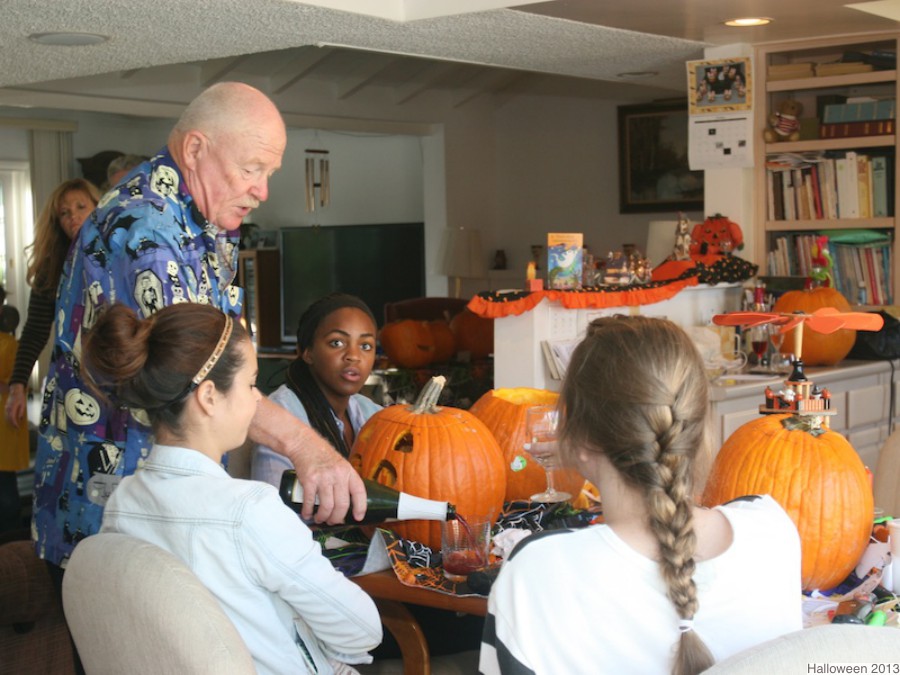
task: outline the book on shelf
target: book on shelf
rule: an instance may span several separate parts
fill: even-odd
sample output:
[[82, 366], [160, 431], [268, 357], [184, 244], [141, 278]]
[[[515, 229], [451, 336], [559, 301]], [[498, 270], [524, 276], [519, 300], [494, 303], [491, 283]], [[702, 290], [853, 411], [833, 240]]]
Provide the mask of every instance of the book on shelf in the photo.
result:
[[[866, 301], [872, 304], [893, 304], [893, 279], [891, 241], [881, 241], [867, 244], [855, 244], [828, 242], [833, 261], [832, 272], [834, 287], [852, 302], [857, 303], [861, 290], [865, 293]], [[772, 242], [773, 246], [767, 255], [767, 273], [772, 276], [808, 278], [812, 269], [812, 253], [819, 233], [812, 232], [780, 233]]]
[[780, 80], [800, 78], [811, 77], [815, 76], [814, 65], [812, 62], [796, 62], [798, 63], [770, 64], [767, 69], [767, 80]]
[[877, 99], [873, 97], [860, 97], [866, 100], [849, 101], [842, 103], [825, 104], [821, 121], [825, 124], [862, 121], [893, 120], [896, 116], [896, 101], [892, 98]]
[[833, 63], [823, 63], [815, 65], [815, 75], [819, 77], [860, 73], [874, 71], [874, 66], [870, 64], [859, 62], [837, 62]]
[[767, 218], [777, 221], [836, 219], [884, 218], [892, 215], [893, 191], [893, 151], [889, 149], [875, 149], [870, 151], [834, 151], [820, 152], [817, 158], [807, 157], [807, 161], [790, 168], [786, 161], [768, 161], [766, 180], [766, 200]]
[[883, 120], [829, 123], [819, 124], [819, 139], [825, 139], [889, 135], [894, 134], [896, 125], [894, 119]]

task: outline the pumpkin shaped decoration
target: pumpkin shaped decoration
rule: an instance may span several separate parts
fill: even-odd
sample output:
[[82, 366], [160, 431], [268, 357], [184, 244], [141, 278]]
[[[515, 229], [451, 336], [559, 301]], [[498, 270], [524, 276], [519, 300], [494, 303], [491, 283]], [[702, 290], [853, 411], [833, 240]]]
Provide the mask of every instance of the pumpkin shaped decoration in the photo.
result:
[[732, 221], [728, 217], [717, 213], [713, 216], [708, 217], [701, 223], [696, 224], [691, 234], [690, 254], [695, 255], [719, 255], [743, 248], [743, 235], [740, 226]]
[[[560, 394], [547, 390], [521, 387], [490, 390], [482, 395], [470, 409], [471, 413], [480, 419], [493, 434], [503, 452], [506, 474], [506, 486], [505, 501], [528, 500], [530, 495], [543, 491], [546, 487], [546, 475], [544, 469], [537, 462], [530, 459], [523, 447], [526, 440], [525, 429], [525, 420], [527, 409], [532, 406], [543, 405], [556, 405]], [[575, 469], [558, 469], [555, 475], [557, 489], [571, 494], [574, 501], [581, 496], [581, 491], [586, 481]]]
[[432, 363], [444, 363], [450, 360], [456, 353], [456, 340], [450, 328], [449, 323], [445, 320], [434, 320], [428, 322], [428, 326], [431, 333], [434, 344], [434, 349]]
[[[445, 382], [445, 377], [437, 376], [427, 383], [414, 406], [395, 405], [385, 408], [371, 417], [359, 432], [351, 452], [350, 462], [363, 477], [417, 496], [453, 503], [461, 516], [486, 516], [495, 521], [502, 508], [506, 480], [502, 453], [492, 434], [478, 418], [463, 409], [435, 406]], [[437, 549], [441, 546], [440, 523], [427, 521], [411, 521], [389, 525], [397, 534]]]
[[804, 590], [829, 589], [842, 582], [858, 562], [868, 543], [873, 521], [873, 497], [864, 465], [848, 441], [836, 432], [804, 425], [799, 417], [773, 413], [740, 426], [726, 441], [716, 457], [704, 491], [703, 502], [706, 506], [718, 505], [740, 496], [755, 494], [770, 494], [786, 511], [798, 528], [802, 549], [802, 582]]
[[[833, 365], [845, 358], [855, 344], [856, 330], [841, 329], [829, 334], [820, 333], [806, 329], [802, 333], [802, 360], [806, 366]], [[846, 313], [851, 310], [850, 304], [842, 294], [833, 288], [827, 287], [819, 287], [806, 290], [785, 292], [775, 303], [773, 312], [790, 313], [799, 312], [811, 314], [824, 307], [830, 307]], [[797, 345], [798, 329], [787, 331], [781, 350], [785, 353], [798, 353]]]
[[468, 351], [473, 359], [482, 359], [493, 353], [494, 346], [493, 339], [493, 319], [485, 318], [479, 316], [465, 308], [451, 319], [450, 327], [456, 340], [457, 350], [462, 351]]
[[405, 368], [418, 368], [431, 363], [435, 349], [434, 339], [427, 322], [412, 320], [400, 320], [385, 324], [380, 331], [379, 337], [381, 345], [390, 361], [397, 366]]

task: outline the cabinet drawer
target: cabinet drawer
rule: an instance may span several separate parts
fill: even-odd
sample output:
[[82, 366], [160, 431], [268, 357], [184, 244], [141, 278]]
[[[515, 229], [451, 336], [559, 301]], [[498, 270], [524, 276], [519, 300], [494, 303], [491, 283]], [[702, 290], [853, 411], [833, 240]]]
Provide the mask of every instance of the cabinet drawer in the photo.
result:
[[876, 385], [855, 390], [847, 393], [847, 421], [849, 429], [881, 421], [887, 416], [888, 396], [888, 390], [886, 385]]
[[865, 465], [874, 471], [877, 464], [879, 452], [887, 438], [888, 434], [888, 427], [884, 423], [873, 427], [849, 433], [846, 437], [862, 460]]
[[721, 443], [724, 443], [735, 430], [744, 424], [760, 417], [758, 409], [754, 409], [741, 411], [723, 414], [721, 418]]

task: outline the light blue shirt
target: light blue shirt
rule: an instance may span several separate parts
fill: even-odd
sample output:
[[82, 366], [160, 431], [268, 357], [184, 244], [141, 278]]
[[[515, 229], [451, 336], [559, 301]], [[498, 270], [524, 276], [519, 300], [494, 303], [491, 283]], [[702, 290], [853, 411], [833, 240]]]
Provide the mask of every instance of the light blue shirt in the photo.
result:
[[[143, 468], [121, 482], [106, 505], [101, 532], [122, 532], [162, 547], [184, 561], [219, 601], [245, 641], [260, 674], [332, 673], [328, 659], [353, 663], [370, 662], [367, 652], [379, 644], [383, 635], [378, 611], [370, 597], [331, 566], [307, 527], [281, 501], [275, 489], [266, 483], [231, 478], [219, 464], [198, 451], [155, 444]], [[315, 671], [299, 645], [305, 647], [315, 664]], [[98, 572], [98, 587], [102, 588], [102, 572]]]
[[[254, 448], [251, 466], [251, 477], [255, 480], [263, 481], [278, 487], [284, 470], [294, 468], [288, 458], [263, 445], [258, 445]], [[355, 394], [349, 399], [347, 412], [355, 434], [357, 434], [368, 419], [383, 407], [361, 394]], [[305, 423], [309, 424], [308, 414], [296, 394], [286, 384], [281, 386], [270, 395], [269, 399], [284, 408]], [[335, 418], [340, 433], [344, 434], [344, 423], [336, 417]]]

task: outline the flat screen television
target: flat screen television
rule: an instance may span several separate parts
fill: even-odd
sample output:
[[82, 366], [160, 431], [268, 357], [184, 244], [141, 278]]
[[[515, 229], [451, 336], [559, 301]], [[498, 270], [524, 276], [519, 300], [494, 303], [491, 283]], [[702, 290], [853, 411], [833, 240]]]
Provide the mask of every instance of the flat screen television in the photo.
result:
[[383, 322], [383, 307], [385, 303], [425, 295], [424, 223], [419, 223], [380, 224], [284, 228], [280, 230], [282, 307], [281, 316], [282, 341], [286, 343], [296, 343], [296, 331], [300, 316], [312, 302], [331, 292], [340, 291], [358, 296], [369, 305], [380, 327]]

